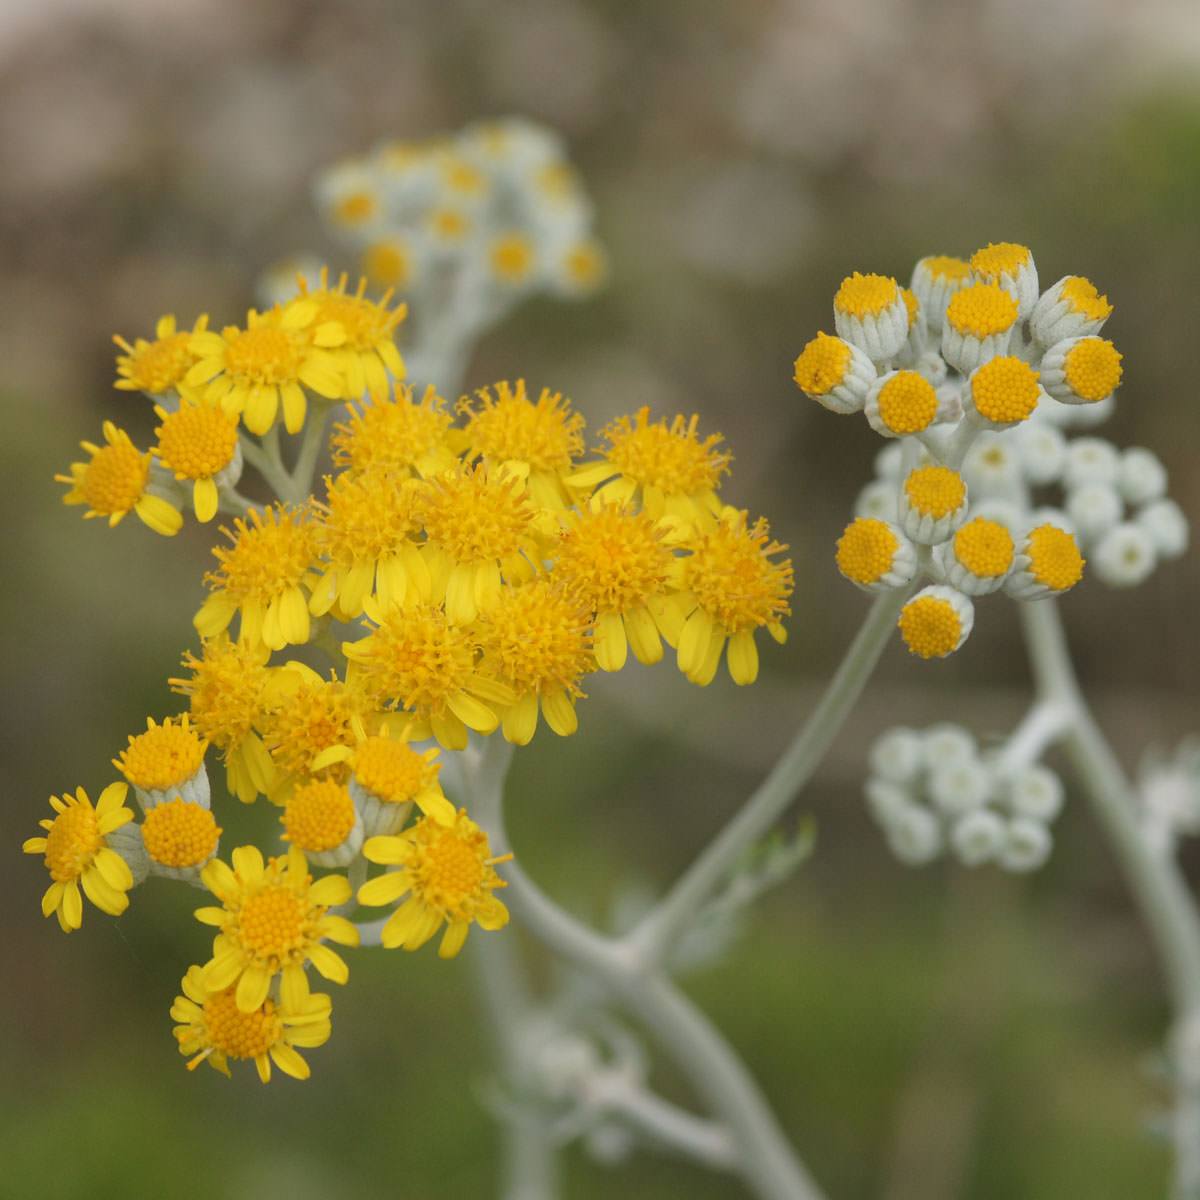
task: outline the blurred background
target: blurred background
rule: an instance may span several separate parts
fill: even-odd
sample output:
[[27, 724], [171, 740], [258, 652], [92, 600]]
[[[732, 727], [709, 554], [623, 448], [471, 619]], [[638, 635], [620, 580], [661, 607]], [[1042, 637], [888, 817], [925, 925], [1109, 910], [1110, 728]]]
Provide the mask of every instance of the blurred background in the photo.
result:
[[[1200, 224], [1200, 16], [1191, 0], [838, 0], [507, 0], [343, 0], [4, 0], [0, 5], [0, 481], [7, 517], [4, 616], [5, 982], [0, 998], [0, 1197], [435, 1197], [492, 1193], [496, 1135], [481, 1102], [489, 1064], [466, 961], [352, 952], [350, 985], [336, 991], [333, 1042], [312, 1054], [308, 1084], [184, 1071], [166, 1014], [187, 964], [204, 959], [208, 940], [190, 915], [200, 893], [151, 880], [118, 923], [92, 911], [70, 939], [39, 915], [42, 863], [18, 851], [57, 792], [104, 787], [128, 735], [180, 707], [165, 685], [190, 641], [211, 539], [193, 527], [166, 543], [131, 519], [113, 531], [62, 506], [53, 480], [111, 417], [144, 442], [155, 420], [140, 397], [113, 390], [113, 334], [150, 337], [159, 313], [239, 321], [263, 266], [298, 249], [326, 250], [308, 193], [316, 168], [386, 137], [424, 137], [485, 116], [521, 113], [561, 130], [592, 193], [613, 269], [609, 289], [586, 304], [530, 303], [481, 345], [467, 385], [520, 376], [565, 392], [596, 429], [618, 411], [695, 412], [736, 454], [727, 493], [791, 545], [798, 580], [787, 647], [766, 649], [757, 686], [693, 688], [667, 666], [596, 682], [575, 738], [540, 737], [516, 758], [510, 800], [512, 838], [535, 878], [582, 917], [604, 924], [628, 883], [665, 887], [753, 786], [813, 703], [867, 605], [833, 567], [833, 546], [879, 445], [866, 426], [805, 403], [791, 381], [792, 359], [829, 317], [833, 291], [851, 269], [907, 277], [916, 258], [1012, 239], [1032, 247], [1043, 282], [1083, 273], [1117, 305], [1106, 331], [1126, 357], [1117, 414], [1103, 435], [1154, 449], [1170, 468], [1172, 497], [1200, 518], [1200, 416], [1195, 361]], [[1012, 605], [983, 601], [969, 644], [949, 661], [921, 664], [896, 646], [797, 811], [817, 819], [816, 857], [764, 903], [732, 955], [687, 979], [687, 988], [744, 1054], [831, 1200], [1162, 1195], [1169, 1157], [1143, 1128], [1167, 1093], [1146, 1067], [1167, 1019], [1161, 983], [1140, 922], [1082, 803], [1067, 806], [1050, 866], [1028, 879], [943, 864], [913, 871], [892, 860], [860, 800], [864, 750], [888, 724], [958, 719], [983, 736], [1012, 728], [1029, 697]], [[1200, 727], [1197, 558], [1166, 564], [1141, 589], [1115, 593], [1088, 579], [1063, 604], [1081, 674], [1125, 764]], [[735, 1196], [738, 1184], [644, 1154], [612, 1173], [575, 1148], [567, 1153], [565, 1196]], [[691, 1100], [666, 1071], [655, 1077], [670, 1096]]]

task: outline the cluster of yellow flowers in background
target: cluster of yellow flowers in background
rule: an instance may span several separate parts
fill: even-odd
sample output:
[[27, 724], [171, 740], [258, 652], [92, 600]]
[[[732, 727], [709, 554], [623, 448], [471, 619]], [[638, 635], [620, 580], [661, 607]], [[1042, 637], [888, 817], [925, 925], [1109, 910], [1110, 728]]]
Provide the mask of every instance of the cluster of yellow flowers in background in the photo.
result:
[[[528, 744], [542, 721], [559, 736], [573, 733], [587, 675], [660, 660], [667, 645], [689, 681], [709, 684], [723, 659], [738, 684], [756, 678], [758, 628], [782, 642], [793, 571], [765, 524], [721, 501], [730, 455], [691, 418], [652, 421], [646, 409], [611, 422], [588, 458], [582, 419], [559, 393], [503, 380], [450, 406], [430, 388], [415, 396], [393, 339], [406, 311], [321, 275], [320, 284], [216, 333], [203, 316], [187, 330], [163, 316], [151, 341], [119, 342], [118, 388], [147, 393], [160, 420], [156, 444], [143, 452], [113, 423], [70, 471], [65, 501], [115, 524], [131, 511], [158, 533], [175, 533], [189, 505], [201, 523], [230, 513], [194, 624], [201, 643], [170, 682], [189, 708], [133, 737], [114, 763], [122, 776], [92, 804], [84, 790], [51, 800], [55, 813], [24, 849], [43, 856], [52, 880], [42, 906], [68, 932], [82, 924], [82, 894], [107, 914], [124, 912], [130, 890], [153, 873], [206, 888], [217, 901], [195, 915], [215, 931], [210, 959], [189, 969], [172, 1011], [182, 1053], [225, 1070], [235, 1058], [304, 1078], [309, 1070], [299, 1052], [329, 1038], [330, 997], [309, 991], [309, 967], [333, 983], [347, 980], [347, 962], [328, 945], [357, 946], [359, 905], [389, 909], [376, 935], [383, 946], [415, 949], [441, 932], [440, 955], [456, 955], [473, 923], [492, 931], [508, 920], [487, 835], [441, 791], [441, 754], [465, 749], [471, 732]], [[210, 748], [222, 757], [229, 794], [249, 803], [263, 797], [279, 810], [271, 827], [285, 853], [241, 845], [222, 861], [206, 761]], [[318, 498], [310, 484], [332, 406], [348, 401], [328, 440], [332, 464]], [[251, 502], [237, 490], [248, 462], [276, 492], [272, 503]], [[285, 466], [281, 429], [299, 436]], [[124, 805], [131, 786], [143, 816]]]

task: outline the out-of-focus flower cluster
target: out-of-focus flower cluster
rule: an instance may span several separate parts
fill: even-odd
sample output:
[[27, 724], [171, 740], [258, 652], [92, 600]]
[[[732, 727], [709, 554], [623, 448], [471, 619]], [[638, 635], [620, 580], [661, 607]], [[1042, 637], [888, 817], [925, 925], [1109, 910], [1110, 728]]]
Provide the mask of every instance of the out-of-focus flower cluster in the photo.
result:
[[[708, 685], [722, 662], [739, 685], [758, 675], [757, 631], [783, 642], [793, 570], [765, 522], [727, 505], [719, 494], [731, 461], [719, 435], [701, 435], [696, 417], [652, 420], [646, 408], [610, 422], [589, 456], [583, 419], [560, 393], [502, 380], [450, 405], [431, 387], [416, 395], [394, 340], [407, 308], [319, 272], [277, 303], [217, 332], [204, 316], [185, 329], [163, 316], [152, 340], [119, 341], [118, 388], [147, 394], [160, 421], [154, 446], [142, 451], [112, 422], [63, 477], [67, 501], [115, 524], [131, 511], [161, 535], [177, 532], [189, 507], [201, 523], [229, 513], [194, 623], [201, 643], [170, 682], [188, 710], [147, 726], [113, 762], [122, 777], [92, 803], [84, 789], [51, 801], [55, 813], [23, 848], [43, 857], [52, 879], [42, 906], [68, 932], [82, 924], [82, 896], [114, 916], [127, 908], [129, 891], [154, 874], [205, 887], [216, 901], [195, 913], [214, 932], [210, 958], [188, 970], [172, 1012], [182, 1053], [225, 1070], [235, 1058], [306, 1077], [301, 1051], [329, 1038], [331, 998], [309, 990], [310, 971], [341, 984], [349, 970], [335, 946], [357, 946], [363, 927], [383, 946], [416, 949], [440, 933], [439, 954], [456, 955], [472, 924], [495, 931], [509, 918], [496, 893], [504, 884], [484, 832], [442, 792], [443, 756], [465, 750], [472, 734], [526, 745], [542, 723], [562, 737], [574, 732], [588, 674], [662, 660], [666, 645], [692, 683]], [[420, 151], [406, 167], [395, 147], [371, 194], [392, 217], [433, 179], [452, 192], [480, 231], [504, 216], [523, 237], [560, 204], [562, 227], [578, 233], [576, 182], [527, 127], [482, 127]], [[224, 861], [207, 762], [218, 755], [230, 797], [275, 805], [263, 849], [239, 844]], [[320, 185], [333, 213], [366, 215], [346, 168]], [[238, 490], [245, 465], [256, 470], [277, 499], [255, 504]], [[312, 488], [320, 450], [331, 450], [332, 470]], [[516, 185], [521, 174], [535, 180], [542, 211]], [[385, 909], [381, 919], [359, 926], [359, 905]], [[131, 786], [141, 818], [124, 804]]]
[[[1061, 595], [1081, 579], [1086, 555], [1099, 578], [1115, 587], [1141, 583], [1161, 560], [1180, 555], [1187, 545], [1188, 525], [1178, 505], [1166, 497], [1166, 472], [1157, 456], [1141, 447], [1122, 451], [1096, 436], [1069, 438], [1072, 429], [1090, 428], [1109, 414], [1122, 373], [1120, 353], [1099, 332], [1113, 308], [1087, 279], [1068, 275], [1041, 292], [1032, 255], [1024, 245], [992, 243], [966, 260], [940, 255], [920, 260], [907, 289], [888, 276], [854, 274], [844, 280], [834, 300], [835, 335], [818, 334], [796, 359], [795, 380], [807, 395], [837, 413], [860, 412], [889, 445], [877, 456], [875, 478], [859, 495], [856, 517], [837, 544], [837, 563], [844, 576], [869, 592], [911, 587], [922, 578], [931, 581], [911, 598], [900, 616], [900, 631], [911, 652], [927, 658], [947, 655], [962, 645], [973, 626], [975, 597], [1001, 589], [1019, 601]], [[1059, 505], [1046, 503], [1053, 486], [1063, 495]]]
[[[607, 278], [607, 255], [592, 231], [592, 206], [578, 174], [570, 164], [561, 138], [555, 132], [518, 117], [477, 122], [456, 133], [420, 142], [391, 140], [320, 171], [314, 187], [316, 206], [331, 239], [350, 257], [349, 267], [376, 288], [392, 288], [406, 297], [411, 309], [410, 339], [436, 353], [448, 341], [472, 340], [483, 329], [497, 322], [514, 304], [539, 292], [573, 300], [592, 294]], [[313, 281], [324, 256], [303, 255], [277, 265], [262, 281], [264, 298], [269, 304], [291, 293], [297, 271]], [[425, 382], [436, 378], [436, 367], [421, 356], [413, 366], [412, 377]]]
[[948, 852], [968, 867], [991, 863], [1016, 872], [1034, 870], [1046, 860], [1053, 846], [1049, 827], [1063, 806], [1063, 787], [1056, 773], [1039, 763], [1010, 767], [1001, 755], [981, 752], [973, 736], [961, 726], [945, 723], [920, 731], [898, 726], [886, 732], [872, 746], [869, 758], [871, 773], [864, 787], [868, 809], [881, 827], [894, 854], [908, 865], [922, 865]]

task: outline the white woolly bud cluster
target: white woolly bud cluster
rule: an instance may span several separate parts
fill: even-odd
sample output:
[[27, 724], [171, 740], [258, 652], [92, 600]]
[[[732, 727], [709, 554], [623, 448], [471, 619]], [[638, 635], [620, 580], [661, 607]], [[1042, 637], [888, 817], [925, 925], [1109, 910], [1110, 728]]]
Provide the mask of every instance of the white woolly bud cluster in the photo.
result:
[[1063, 787], [1056, 773], [1037, 763], [1012, 771], [1003, 769], [998, 758], [981, 753], [973, 736], [961, 726], [945, 723], [921, 731], [895, 726], [876, 740], [869, 753], [870, 775], [865, 786], [866, 803], [896, 857], [908, 865], [920, 865], [948, 853], [968, 867], [992, 863], [1017, 873], [1033, 870], [1047, 860], [1053, 844], [1049, 827], [1063, 806]]

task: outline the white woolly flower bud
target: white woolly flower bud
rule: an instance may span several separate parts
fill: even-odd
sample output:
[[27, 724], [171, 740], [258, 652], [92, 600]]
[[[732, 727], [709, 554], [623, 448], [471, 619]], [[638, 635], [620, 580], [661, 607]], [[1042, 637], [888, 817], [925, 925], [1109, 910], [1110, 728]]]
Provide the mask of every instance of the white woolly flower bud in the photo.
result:
[[877, 777], [868, 778], [864, 786], [864, 796], [868, 810], [877, 823], [886, 829], [894, 821], [899, 819], [907, 809], [914, 806], [914, 797], [901, 784]]
[[1142, 508], [1135, 517], [1135, 522], [1152, 540], [1160, 556], [1165, 559], [1173, 559], [1183, 554], [1187, 547], [1189, 539], [1189, 523], [1181, 508], [1175, 501], [1164, 498]]
[[879, 592], [905, 586], [915, 578], [918, 564], [918, 550], [896, 525], [875, 519], [857, 518], [847, 526], [837, 544], [836, 561], [839, 571], [848, 579], [866, 591]]
[[896, 521], [898, 516], [899, 494], [897, 483], [892, 480], [873, 480], [860, 490], [854, 506], [854, 512], [857, 517], [892, 522]]
[[869, 765], [875, 775], [885, 780], [902, 784], [912, 783], [924, 769], [923, 740], [919, 733], [909, 727], [897, 726], [887, 731], [874, 742], [869, 753]]
[[890, 361], [906, 343], [909, 330], [909, 314], [901, 289], [894, 279], [879, 275], [854, 273], [843, 280], [834, 299], [834, 322], [838, 335], [863, 351], [876, 363]]
[[1002, 586], [1015, 560], [1015, 542], [1009, 527], [977, 515], [961, 527], [951, 539], [936, 549], [944, 582], [970, 596], [982, 595], [996, 590]]
[[1041, 364], [1041, 383], [1046, 392], [1061, 402], [1070, 405], [1089, 405], [1097, 403], [1112, 395], [1119, 385], [1122, 376], [1121, 355], [1109, 340], [1093, 336], [1066, 339], [1052, 346], [1045, 352]]
[[975, 760], [977, 756], [976, 742], [972, 734], [962, 726], [949, 722], [942, 722], [929, 727], [922, 733], [922, 749], [926, 766], [932, 772]]
[[1065, 461], [1067, 443], [1065, 437], [1055, 425], [1043, 420], [1037, 420], [1020, 427], [1013, 436], [1025, 480], [1033, 486], [1043, 486], [1058, 481]]
[[819, 333], [806, 346], [795, 361], [794, 380], [807, 396], [834, 412], [844, 414], [860, 411], [877, 373], [873, 362], [861, 348], [842, 338]]
[[1142, 447], [1130, 447], [1121, 453], [1118, 477], [1118, 482], [1123, 498], [1131, 505], [1140, 506], [1162, 498], [1166, 494], [1167, 482], [1167, 471], [1160, 459], [1151, 451]]
[[1022, 480], [1022, 466], [1017, 449], [1012, 439], [996, 432], [986, 431], [975, 438], [963, 461], [962, 472], [973, 495], [1009, 497]]
[[982, 282], [999, 285], [1009, 292], [1018, 303], [1018, 318], [1023, 319], [1030, 314], [1039, 296], [1038, 276], [1032, 255], [1028, 248], [1014, 243], [990, 243], [985, 248], [976, 252], [970, 260], [972, 277]]
[[1012, 500], [998, 497], [988, 497], [977, 503], [972, 503], [970, 515], [972, 519], [979, 518], [1001, 525], [1015, 536], [1023, 533], [1029, 519], [1028, 511]]
[[1013, 568], [1004, 585], [1004, 591], [1017, 600], [1031, 600], [1061, 594], [1081, 580], [1084, 561], [1072, 533], [1050, 522], [1044, 522], [1031, 529], [1020, 544]]
[[978, 866], [995, 857], [1006, 841], [1006, 823], [994, 812], [987, 809], [978, 809], [967, 813], [954, 822], [949, 833], [949, 843], [956, 856], [965, 866]]
[[1041, 346], [1048, 347], [1067, 339], [1097, 334], [1113, 308], [1089, 281], [1079, 276], [1066, 276], [1047, 289], [1035, 303], [1029, 319], [1031, 334]]
[[989, 359], [1007, 353], [1018, 319], [1018, 302], [1007, 290], [995, 284], [972, 283], [956, 292], [948, 302], [942, 334], [942, 355], [946, 362], [965, 375], [969, 375]]
[[900, 524], [905, 533], [916, 542], [934, 544], [945, 540], [961, 525], [968, 511], [967, 486], [959, 474], [948, 467], [937, 465], [927, 465], [915, 469], [908, 474], [898, 499]]
[[947, 817], [956, 817], [986, 804], [992, 787], [992, 781], [988, 770], [976, 758], [940, 768], [931, 774], [927, 790], [933, 805]]
[[864, 405], [864, 414], [872, 428], [883, 437], [896, 438], [923, 432], [936, 420], [939, 410], [939, 402], [934, 386], [922, 375], [913, 369], [888, 372], [878, 377], [868, 391]]
[[1113, 587], [1129, 587], [1139, 585], [1154, 571], [1158, 558], [1154, 542], [1145, 529], [1135, 522], [1123, 522], [1110, 529], [1092, 549], [1090, 561], [1097, 576], [1104, 582]]
[[921, 589], [903, 606], [897, 623], [903, 640], [911, 653], [926, 659], [947, 656], [961, 647], [973, 628], [974, 606], [967, 595], [953, 587], [935, 584]]
[[1115, 487], [1105, 482], [1092, 482], [1076, 488], [1068, 493], [1065, 504], [1067, 514], [1083, 543], [1089, 545], [1113, 528], [1121, 519], [1124, 513], [1124, 505]]
[[891, 850], [900, 861], [911, 866], [923, 865], [937, 857], [943, 849], [944, 840], [940, 821], [932, 812], [920, 805], [910, 804], [902, 811], [892, 816], [885, 827], [885, 835]]
[[1121, 466], [1121, 454], [1113, 444], [1105, 439], [1096, 437], [1080, 437], [1074, 439], [1068, 444], [1062, 472], [1063, 486], [1069, 489], [1092, 483], [1117, 484]]
[[1029, 817], [1017, 817], [1007, 823], [1004, 842], [998, 853], [998, 860], [1003, 867], [1014, 872], [1029, 872], [1042, 865], [1048, 858], [1052, 848], [1052, 837], [1044, 824]]
[[1014, 815], [1026, 817], [1045, 823], [1053, 821], [1061, 811], [1064, 793], [1062, 782], [1057, 774], [1041, 764], [1033, 764], [1017, 772], [1008, 783], [1007, 800]]
[[903, 474], [904, 444], [893, 440], [887, 442], [876, 455], [874, 461], [874, 471], [877, 479], [899, 481]]
[[970, 265], [964, 260], [948, 256], [926, 256], [918, 261], [914, 269], [910, 287], [918, 298], [928, 327], [935, 335], [943, 329], [946, 307], [953, 294], [971, 282]]

